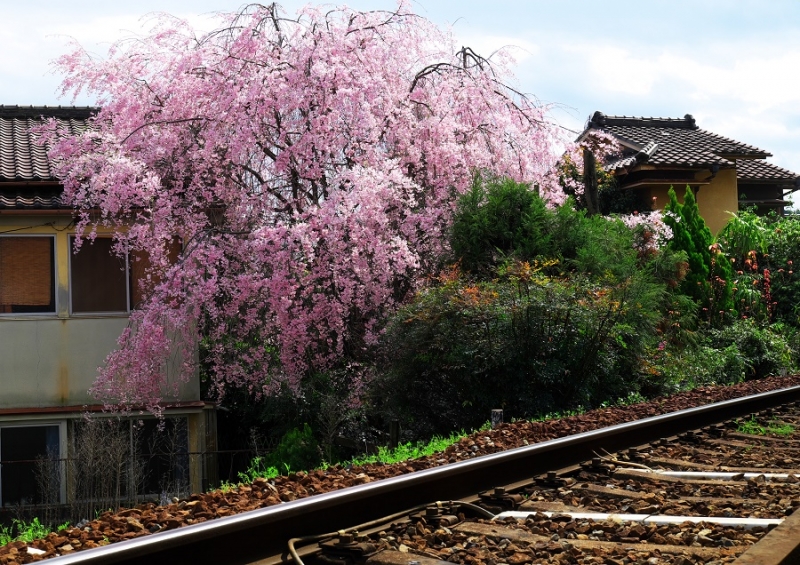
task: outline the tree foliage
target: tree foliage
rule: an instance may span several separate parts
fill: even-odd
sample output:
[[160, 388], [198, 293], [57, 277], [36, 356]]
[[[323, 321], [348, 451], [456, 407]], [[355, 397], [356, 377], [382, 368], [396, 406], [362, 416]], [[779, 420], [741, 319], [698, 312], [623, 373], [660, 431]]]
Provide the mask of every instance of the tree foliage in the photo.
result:
[[[114, 45], [107, 60], [95, 60], [79, 48], [59, 61], [66, 92], [90, 91], [102, 107], [88, 132], [56, 141], [52, 155], [65, 186], [65, 199], [80, 211], [79, 232], [104, 225], [119, 229], [117, 251], [147, 251], [156, 285], [147, 304], [132, 315], [132, 322], [96, 383], [96, 392], [114, 402], [154, 404], [168, 392], [164, 379], [166, 360], [177, 359], [184, 379], [195, 370], [194, 349], [200, 333], [206, 336], [205, 362], [217, 393], [232, 385], [268, 393], [283, 385], [295, 390], [305, 374], [334, 367], [344, 355], [357, 360], [378, 338], [381, 323], [444, 247], [456, 195], [468, 190], [475, 170], [538, 183], [554, 201], [564, 198], [546, 177], [554, 163], [553, 140], [561, 135], [548, 121], [546, 110], [510, 87], [509, 58], [500, 52], [491, 62], [467, 48], [456, 49], [451, 37], [401, 4], [396, 11], [357, 12], [349, 9], [306, 8], [293, 20], [274, 6], [253, 5], [226, 17], [218, 30], [199, 37], [183, 22], [166, 17], [143, 39]], [[167, 248], [176, 235], [186, 243], [179, 264], [170, 267]], [[183, 346], [182, 354], [172, 358], [175, 342]]]
[[662, 319], [672, 303], [671, 289], [679, 283], [682, 255], [670, 251], [641, 253], [636, 244], [641, 232], [616, 219], [587, 215], [569, 204], [555, 208], [545, 207], [541, 197], [524, 184], [498, 179], [480, 180], [460, 199], [453, 230], [453, 252], [458, 266], [445, 270], [392, 318], [385, 340], [386, 366], [373, 391], [375, 402], [420, 436], [480, 425], [493, 408], [503, 407], [509, 417], [525, 417], [613, 400], [652, 386], [642, 368], [651, 348], [666, 336]]

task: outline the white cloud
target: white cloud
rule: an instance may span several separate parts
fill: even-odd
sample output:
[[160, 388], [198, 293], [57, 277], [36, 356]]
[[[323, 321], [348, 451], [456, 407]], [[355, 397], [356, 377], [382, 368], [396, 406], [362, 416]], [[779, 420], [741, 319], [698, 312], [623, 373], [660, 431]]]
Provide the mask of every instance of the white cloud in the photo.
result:
[[[592, 90], [631, 96], [678, 97], [701, 101], [725, 99], [736, 100], [755, 113], [783, 104], [800, 102], [800, 75], [792, 70], [800, 68], [800, 46], [788, 51], [784, 45], [772, 45], [768, 54], [757, 54], [734, 60], [714, 58], [709, 50], [695, 49], [691, 56], [669, 48], [651, 52], [633, 51], [615, 44], [592, 43], [556, 46], [554, 51], [562, 51], [575, 66], [576, 73], [587, 72]], [[746, 51], [739, 46], [730, 46], [731, 52], [735, 49]]]

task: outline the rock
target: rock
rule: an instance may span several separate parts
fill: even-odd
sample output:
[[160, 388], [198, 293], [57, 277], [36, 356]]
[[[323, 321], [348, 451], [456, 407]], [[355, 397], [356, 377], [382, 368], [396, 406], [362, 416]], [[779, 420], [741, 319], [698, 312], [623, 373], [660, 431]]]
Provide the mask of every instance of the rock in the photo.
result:
[[137, 519], [132, 517], [126, 518], [127, 526], [128, 530], [134, 532], [139, 532], [145, 529], [143, 524]]

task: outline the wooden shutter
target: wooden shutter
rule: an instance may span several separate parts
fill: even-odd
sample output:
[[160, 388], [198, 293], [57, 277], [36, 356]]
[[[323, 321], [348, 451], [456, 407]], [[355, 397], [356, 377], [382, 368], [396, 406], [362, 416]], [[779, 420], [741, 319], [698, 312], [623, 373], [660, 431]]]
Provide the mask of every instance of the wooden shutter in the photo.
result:
[[[108, 237], [98, 237], [93, 241], [86, 240], [78, 253], [72, 253], [70, 278], [71, 286], [71, 299], [72, 313], [127, 312], [128, 306], [126, 260], [117, 256], [112, 252], [113, 240]], [[71, 243], [75, 242], [73, 237]]]
[[0, 308], [14, 306], [46, 306], [51, 304], [53, 292], [53, 259], [52, 255], [53, 241], [52, 237], [0, 237]]

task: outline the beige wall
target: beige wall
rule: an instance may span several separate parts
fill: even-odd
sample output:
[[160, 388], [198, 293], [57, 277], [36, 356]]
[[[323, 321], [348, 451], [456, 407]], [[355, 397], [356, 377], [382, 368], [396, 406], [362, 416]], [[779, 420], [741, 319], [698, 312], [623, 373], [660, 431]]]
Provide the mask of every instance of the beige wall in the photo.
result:
[[[738, 200], [737, 179], [735, 169], [721, 169], [709, 185], [702, 185], [696, 193], [697, 201], [700, 213], [714, 236], [722, 229], [731, 217], [738, 209]], [[697, 174], [698, 179], [707, 178], [707, 172]]]
[[[700, 213], [711, 232], [715, 235], [721, 230], [730, 218], [738, 209], [738, 196], [736, 170], [732, 169], [721, 169], [708, 185], [700, 185], [696, 192], [696, 197]], [[653, 186], [643, 190], [644, 197], [650, 200], [655, 197], [655, 209], [663, 209], [669, 202], [668, 194], [669, 186]], [[680, 202], [683, 202], [686, 186], [676, 184], [674, 188]], [[697, 180], [706, 180], [710, 175], [710, 171], [704, 170], [696, 174]]]
[[[128, 323], [128, 316], [124, 314], [92, 315], [72, 316], [69, 311], [69, 240], [71, 218], [67, 216], [44, 217], [40, 216], [0, 214], [0, 234], [17, 235], [38, 234], [55, 236], [56, 272], [56, 314], [0, 314], [0, 409], [75, 406], [100, 403], [87, 392], [97, 376], [97, 370], [117, 344], [117, 339]], [[196, 378], [180, 387], [178, 401], [194, 401], [200, 399], [199, 382]]]

